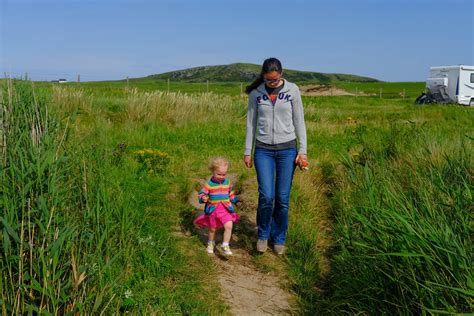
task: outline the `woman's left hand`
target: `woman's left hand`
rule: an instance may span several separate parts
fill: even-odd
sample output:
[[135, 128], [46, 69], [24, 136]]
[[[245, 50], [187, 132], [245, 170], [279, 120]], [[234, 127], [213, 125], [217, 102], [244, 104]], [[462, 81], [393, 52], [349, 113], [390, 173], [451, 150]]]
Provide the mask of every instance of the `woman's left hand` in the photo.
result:
[[295, 164], [303, 171], [307, 171], [309, 168], [309, 164], [307, 160], [307, 155], [305, 154], [298, 154], [295, 160]]
[[305, 154], [298, 154], [295, 160], [295, 162], [297, 165], [299, 160], [303, 160], [306, 161], [307, 159], [307, 155]]

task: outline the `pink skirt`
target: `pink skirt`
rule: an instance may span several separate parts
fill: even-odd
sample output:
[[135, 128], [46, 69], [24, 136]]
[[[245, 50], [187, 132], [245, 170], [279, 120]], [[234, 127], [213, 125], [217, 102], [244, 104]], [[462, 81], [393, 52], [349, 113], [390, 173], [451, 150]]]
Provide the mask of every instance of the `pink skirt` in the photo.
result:
[[224, 224], [231, 220], [234, 223], [236, 223], [240, 217], [237, 213], [231, 213], [226, 209], [222, 203], [219, 203], [215, 210], [209, 215], [203, 214], [199, 215], [194, 221], [194, 224], [202, 228], [202, 227], [219, 228], [224, 227]]

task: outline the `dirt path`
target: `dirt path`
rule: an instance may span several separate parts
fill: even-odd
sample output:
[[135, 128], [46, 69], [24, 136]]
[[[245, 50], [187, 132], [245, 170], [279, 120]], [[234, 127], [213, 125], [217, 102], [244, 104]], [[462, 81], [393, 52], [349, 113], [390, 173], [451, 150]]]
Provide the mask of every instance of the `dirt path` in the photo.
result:
[[333, 86], [327, 85], [307, 85], [305, 86], [300, 86], [300, 90], [302, 95], [307, 96], [360, 96], [369, 96], [376, 95], [373, 93], [367, 93], [363, 91], [356, 91], [356, 93], [350, 92], [344, 89]]
[[[214, 260], [219, 270], [219, 281], [224, 299], [228, 302], [232, 315], [290, 315], [296, 313], [292, 307], [294, 300], [294, 296], [283, 289], [287, 279], [281, 259], [270, 251], [262, 255], [256, 255], [254, 248], [256, 237], [255, 213], [257, 201], [256, 178], [251, 178], [241, 183], [241, 191], [239, 195], [244, 202], [240, 211], [241, 219], [235, 226], [231, 243], [231, 247], [234, 255], [228, 259], [216, 252]], [[203, 205], [198, 204], [197, 191], [193, 191], [188, 201], [195, 209], [197, 214], [202, 211]], [[207, 239], [207, 233], [205, 229], [199, 229], [195, 231], [203, 242], [203, 252]], [[232, 182], [237, 183], [237, 176], [231, 176]], [[197, 180], [201, 185], [205, 180]], [[223, 236], [220, 231], [217, 238]]]

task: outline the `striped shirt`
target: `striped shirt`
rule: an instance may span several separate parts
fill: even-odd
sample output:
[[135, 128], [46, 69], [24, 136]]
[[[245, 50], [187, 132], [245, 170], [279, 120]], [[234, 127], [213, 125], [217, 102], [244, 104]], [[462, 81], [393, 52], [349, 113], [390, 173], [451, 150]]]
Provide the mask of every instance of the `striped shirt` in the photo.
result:
[[204, 203], [202, 199], [205, 195], [209, 198], [205, 206], [204, 213], [208, 215], [212, 213], [220, 203], [231, 213], [235, 211], [232, 203], [236, 204], [239, 200], [234, 191], [233, 186], [229, 179], [227, 178], [220, 182], [211, 177], [211, 178], [203, 187], [199, 192], [199, 202]]

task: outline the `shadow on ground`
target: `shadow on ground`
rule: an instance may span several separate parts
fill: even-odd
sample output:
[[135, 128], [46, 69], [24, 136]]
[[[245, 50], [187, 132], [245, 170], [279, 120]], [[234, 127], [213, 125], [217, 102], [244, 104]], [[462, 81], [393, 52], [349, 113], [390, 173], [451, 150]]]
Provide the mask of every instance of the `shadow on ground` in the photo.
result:
[[[257, 240], [255, 220], [251, 218], [255, 217], [255, 211], [250, 211], [253, 205], [247, 201], [244, 200], [240, 208], [237, 208], [237, 212], [240, 216], [239, 221], [234, 225], [232, 234], [231, 245], [231, 249], [240, 249], [245, 251], [254, 256], [258, 254], [254, 246]], [[192, 208], [186, 209], [180, 212], [181, 223], [180, 224], [182, 231], [186, 234], [197, 236], [205, 247], [207, 243], [207, 229], [196, 227], [193, 223], [194, 219], [203, 212], [204, 204], [199, 204], [198, 199], [198, 191], [193, 190], [189, 197], [188, 201]], [[223, 229], [218, 229], [216, 233], [216, 243], [220, 243], [222, 241]], [[203, 184], [205, 180], [195, 180]], [[240, 195], [241, 191], [236, 194]]]
[[[254, 247], [257, 237], [255, 219], [257, 195], [256, 180], [251, 178], [239, 183], [237, 175], [231, 175], [231, 181], [237, 184], [236, 188], [241, 188], [239, 196], [242, 201], [242, 205], [237, 211], [241, 218], [234, 226], [231, 242], [231, 248], [234, 256], [226, 257], [216, 250], [214, 261], [219, 272], [218, 278], [224, 300], [228, 303], [232, 315], [292, 315], [296, 314], [294, 307], [295, 299], [292, 293], [283, 288], [289, 289], [286, 285], [287, 276], [283, 268], [283, 263], [270, 251], [261, 255], [257, 253]], [[190, 194], [188, 198], [189, 207], [180, 212], [181, 221], [180, 226], [182, 233], [186, 236], [197, 236], [202, 244], [202, 251], [205, 251], [207, 240], [207, 228], [198, 228], [193, 225], [194, 220], [203, 210], [204, 205], [198, 203], [198, 190], [206, 181], [202, 179], [195, 179], [193, 185], [194, 190]], [[222, 239], [223, 230], [218, 230], [215, 241], [219, 243]]]

